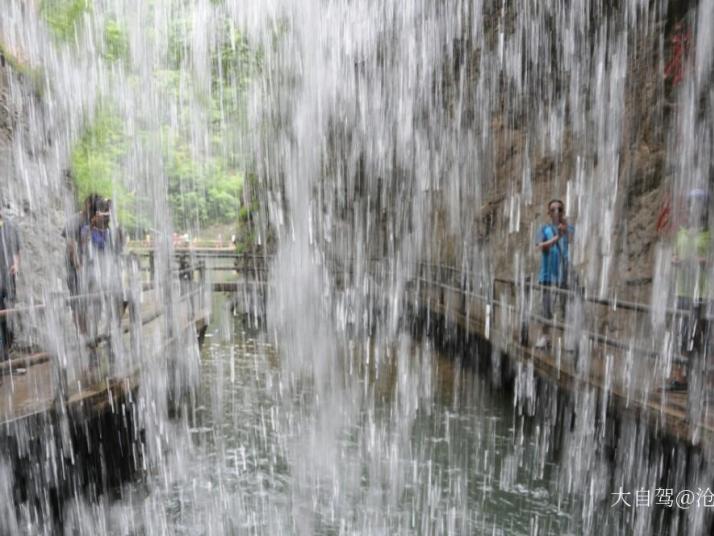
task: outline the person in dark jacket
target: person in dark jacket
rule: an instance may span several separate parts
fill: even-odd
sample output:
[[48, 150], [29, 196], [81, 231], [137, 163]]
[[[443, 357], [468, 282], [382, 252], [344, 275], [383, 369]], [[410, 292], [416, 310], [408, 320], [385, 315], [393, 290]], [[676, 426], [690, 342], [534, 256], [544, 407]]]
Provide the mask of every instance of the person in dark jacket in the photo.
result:
[[67, 284], [70, 295], [70, 306], [73, 312], [75, 322], [81, 333], [86, 334], [87, 329], [86, 308], [84, 303], [78, 296], [80, 292], [80, 276], [82, 269], [83, 251], [81, 245], [83, 228], [90, 223], [91, 215], [103, 198], [97, 194], [90, 194], [84, 201], [82, 210], [71, 216], [62, 233], [66, 241], [66, 260]]
[[102, 316], [106, 316], [107, 324], [107, 333], [111, 328], [112, 322], [118, 322], [123, 314], [121, 263], [122, 234], [120, 228], [110, 228], [112, 203], [110, 199], [100, 198], [89, 206], [89, 221], [83, 224], [80, 230], [80, 240], [79, 245], [81, 265], [79, 276], [80, 293], [86, 297], [88, 330], [93, 338], [99, 335], [99, 321]]

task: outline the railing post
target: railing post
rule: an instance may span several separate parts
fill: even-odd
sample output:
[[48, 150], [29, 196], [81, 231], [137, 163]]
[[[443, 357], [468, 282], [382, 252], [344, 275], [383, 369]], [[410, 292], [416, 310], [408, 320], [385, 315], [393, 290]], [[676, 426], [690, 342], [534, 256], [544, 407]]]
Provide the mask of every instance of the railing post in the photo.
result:
[[[520, 312], [520, 344], [526, 348], [529, 344], [529, 327], [530, 305], [530, 276], [525, 276], [520, 286], [521, 290], [521, 306], [522, 308]], [[513, 291], [518, 291], [518, 285]]]
[[199, 307], [202, 315], [205, 307], [206, 277], [206, 263], [205, 259], [201, 259], [198, 264], [198, 273], [199, 303]]
[[197, 266], [198, 270], [198, 277], [200, 285], [205, 283], [205, 274], [206, 270], [205, 263], [205, 259], [204, 261], [203, 259], [199, 261]]
[[[4, 362], [5, 361], [10, 359], [9, 352], [9, 342], [7, 345], [5, 339], [5, 329], [0, 325], [0, 360]], [[8, 318], [8, 310], [0, 310], [0, 323], [4, 323], [6, 326], [9, 321]]]
[[[63, 413], [65, 409], [65, 405], [68, 395], [67, 364], [67, 344], [65, 339], [62, 339], [62, 343], [57, 345], [54, 351], [55, 355], [50, 358], [56, 389], [55, 404], [60, 406]], [[49, 306], [46, 310], [45, 322], [50, 323], [53, 328], [57, 329], [61, 324], [60, 317], [64, 313], [65, 305], [65, 297], [61, 294], [52, 292], [49, 296]]]

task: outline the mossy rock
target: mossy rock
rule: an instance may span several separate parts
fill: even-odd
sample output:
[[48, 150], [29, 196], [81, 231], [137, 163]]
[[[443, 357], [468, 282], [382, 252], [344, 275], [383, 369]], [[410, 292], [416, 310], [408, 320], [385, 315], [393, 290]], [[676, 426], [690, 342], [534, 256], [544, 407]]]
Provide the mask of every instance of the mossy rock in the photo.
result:
[[13, 54], [6, 45], [0, 42], [0, 67], [8, 67], [19, 79], [28, 83], [32, 88], [36, 96], [40, 97], [43, 94], [45, 81], [44, 72], [38, 68], [33, 68]]

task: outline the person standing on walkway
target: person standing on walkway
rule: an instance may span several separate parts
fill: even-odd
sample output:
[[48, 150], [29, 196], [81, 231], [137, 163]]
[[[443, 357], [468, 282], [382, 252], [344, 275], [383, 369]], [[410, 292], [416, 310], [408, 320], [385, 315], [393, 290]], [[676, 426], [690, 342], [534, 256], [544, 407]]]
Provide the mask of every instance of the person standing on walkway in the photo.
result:
[[88, 312], [88, 329], [92, 340], [99, 335], [99, 323], [102, 316], [106, 316], [108, 334], [115, 322], [119, 322], [123, 309], [121, 270], [120, 266], [121, 242], [120, 233], [114, 231], [110, 228], [111, 214], [111, 203], [109, 199], [99, 197], [91, 202], [88, 211], [89, 221], [82, 226], [80, 233], [80, 245], [82, 264], [79, 281], [81, 294], [86, 295], [86, 304]]
[[70, 304], [76, 325], [82, 334], [86, 334], [87, 330], [86, 309], [84, 302], [78, 297], [80, 293], [80, 278], [82, 267], [82, 259], [84, 251], [81, 246], [82, 236], [82, 228], [90, 223], [90, 212], [102, 198], [97, 194], [89, 194], [83, 203], [82, 210], [71, 216], [62, 233], [66, 241], [66, 261], [67, 283], [70, 296]]
[[[20, 268], [20, 245], [19, 232], [13, 222], [6, 217], [0, 208], [0, 309], [5, 310], [12, 308], [16, 297], [16, 277]], [[0, 359], [5, 361], [9, 356], [9, 351], [13, 341], [13, 336], [8, 315], [3, 313], [0, 317]]]
[[[566, 221], [564, 203], [558, 199], [553, 199], [548, 204], [548, 213], [551, 221], [540, 228], [536, 240], [536, 248], [541, 251], [541, 261], [538, 282], [543, 287], [542, 296], [542, 316], [549, 321], [553, 318], [553, 309], [554, 293], [550, 287], [564, 289], [568, 288], [568, 278], [570, 269], [569, 258], [569, 246], [573, 239], [575, 227]], [[546, 348], [549, 344], [549, 326], [544, 325], [542, 333], [536, 343], [536, 348]], [[564, 297], [560, 294], [559, 298], [563, 311], [565, 302]]]

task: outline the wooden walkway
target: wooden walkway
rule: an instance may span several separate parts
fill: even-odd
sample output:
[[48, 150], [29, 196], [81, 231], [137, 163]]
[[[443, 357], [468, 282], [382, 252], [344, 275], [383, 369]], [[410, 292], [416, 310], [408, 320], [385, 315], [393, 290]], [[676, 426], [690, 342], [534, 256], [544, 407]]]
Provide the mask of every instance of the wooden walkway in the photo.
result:
[[[202, 288], [197, 289], [179, 298], [173, 310], [178, 331], [170, 340], [163, 340], [165, 313], [161, 301], [153, 291], [145, 292], [139, 313], [141, 326], [132, 325], [128, 311], [122, 316], [121, 341], [111, 341], [109, 337], [101, 337], [89, 346], [80, 340], [76, 330], [64, 335], [64, 364], [60, 363], [60, 356], [45, 352], [26, 354], [13, 353], [10, 360], [0, 364], [0, 432], [14, 436], [19, 430], [24, 434], [31, 433], [34, 427], [26, 425], [35, 420], [41, 422], [54, 412], [64, 410], [78, 417], [90, 417], [112, 409], [132, 395], [139, 386], [146, 368], [167, 358], [173, 345], [186, 345], [187, 337], [201, 337], [206, 329], [209, 313], [201, 296]], [[121, 362], [114, 357], [115, 353], [121, 355]], [[72, 315], [67, 306], [66, 315]]]
[[[648, 421], [656, 432], [696, 445], [701, 444], [711, 445], [714, 438], [714, 413], [707, 403], [701, 403], [695, 410], [696, 420], [691, 423], [687, 392], [674, 392], [661, 389], [662, 378], [654, 374], [637, 374], [629, 360], [653, 359], [653, 356], [635, 355], [623, 343], [605, 344], [603, 337], [591, 336], [587, 362], [574, 351], [567, 351], [562, 344], [556, 344], [554, 349], [536, 349], [532, 343], [540, 324], [532, 319], [526, 329], [531, 333], [524, 338], [521, 316], [514, 306], [488, 297], [466, 292], [456, 286], [433, 279], [422, 277], [413, 282], [409, 300], [412, 308], [425, 310], [453, 325], [457, 325], [466, 332], [490, 343], [527, 374], [531, 373], [556, 384], [570, 392], [593, 388], [601, 401], [605, 396], [609, 412], [632, 412]], [[552, 328], [553, 339], [558, 340], [562, 332]], [[639, 369], [648, 367], [640, 363]]]

